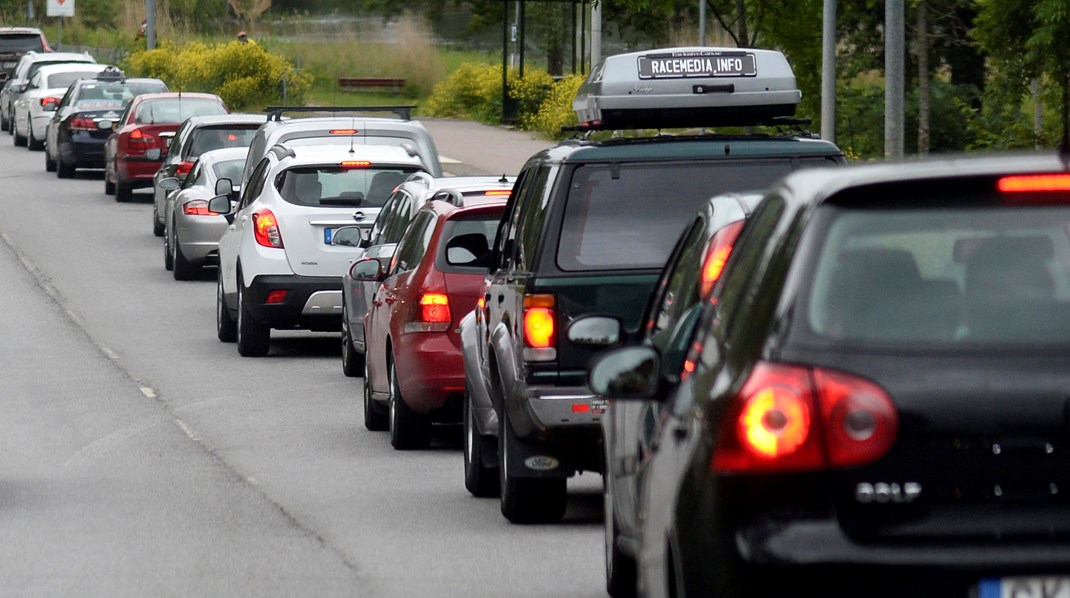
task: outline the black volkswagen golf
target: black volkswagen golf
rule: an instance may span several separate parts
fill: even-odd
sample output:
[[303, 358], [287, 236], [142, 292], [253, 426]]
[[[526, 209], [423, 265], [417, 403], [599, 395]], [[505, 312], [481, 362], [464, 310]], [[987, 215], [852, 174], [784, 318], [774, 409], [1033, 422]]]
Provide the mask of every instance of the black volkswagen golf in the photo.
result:
[[1059, 157], [1033, 154], [806, 171], [791, 175], [768, 194], [737, 241], [725, 271], [705, 306], [677, 385], [667, 392], [657, 349], [649, 345], [615, 348], [591, 364], [590, 384], [601, 395], [659, 400], [655, 447], [640, 464], [640, 590], [646, 596], [1070, 596], [1070, 167]]

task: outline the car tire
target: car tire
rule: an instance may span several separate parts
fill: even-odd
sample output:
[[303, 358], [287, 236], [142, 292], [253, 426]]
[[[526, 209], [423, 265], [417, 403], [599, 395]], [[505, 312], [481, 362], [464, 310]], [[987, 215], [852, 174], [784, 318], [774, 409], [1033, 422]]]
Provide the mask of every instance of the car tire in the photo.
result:
[[44, 148], [44, 142], [36, 139], [33, 133], [32, 124], [29, 129], [28, 134], [27, 146], [30, 151], [42, 151]]
[[158, 237], [163, 237], [165, 228], [164, 224], [160, 222], [158, 211], [154, 196], [153, 201], [154, 204], [152, 217], [153, 219], [153, 227], [152, 225], [153, 234]]
[[559, 521], [563, 516], [567, 506], [567, 480], [563, 477], [537, 478], [527, 478], [516, 476], [508, 463], [511, 453], [518, 448], [521, 441], [515, 436], [509, 423], [507, 412], [503, 411], [499, 417], [499, 459], [500, 507], [502, 515], [512, 523], [549, 523]]
[[431, 422], [429, 416], [412, 411], [405, 403], [401, 393], [393, 360], [388, 358], [389, 394], [389, 428], [391, 445], [398, 450], [416, 450], [429, 448], [431, 440]]
[[165, 235], [163, 241], [164, 265], [165, 271], [173, 271], [174, 267], [174, 256], [171, 249], [170, 235]]
[[132, 188], [130, 185], [122, 183], [121, 181], [116, 181], [115, 186], [115, 198], [116, 202], [128, 202], [132, 200]]
[[16, 129], [14, 122], [13, 121], [11, 126], [13, 131], [13, 140], [14, 146], [19, 147], [24, 147], [28, 145], [28, 140], [26, 136], [19, 135]]
[[176, 231], [171, 247], [173, 267], [173, 276], [176, 281], [186, 281], [193, 280], [197, 277], [201, 270], [200, 265], [189, 262], [182, 252], [180, 243]]
[[492, 449], [493, 437], [480, 435], [476, 424], [466, 383], [466, 387], [463, 404], [464, 463], [465, 471], [465, 487], [473, 496], [489, 498], [497, 497], [500, 492], [499, 469], [491, 467], [486, 467], [484, 463], [488, 457], [487, 451]]
[[372, 392], [369, 384], [367, 359], [364, 360], [363, 389], [363, 400], [364, 422], [365, 428], [370, 431], [386, 431], [389, 427], [388, 415], [382, 411], [382, 409], [372, 397]]
[[8, 118], [6, 119], [7, 125], [5, 129], [10, 134], [14, 135], [14, 121], [13, 108], [8, 113]]
[[239, 277], [238, 286], [238, 310], [236, 342], [239, 354], [245, 357], [262, 357], [268, 353], [270, 344], [270, 328], [254, 319], [245, 300], [245, 291]]
[[45, 171], [51, 173], [56, 171], [56, 161], [52, 159], [49, 151], [46, 144], [44, 155], [45, 167]]
[[64, 163], [62, 159], [58, 159], [56, 165], [56, 173], [58, 178], [63, 179], [69, 179], [75, 176], [76, 166]]
[[635, 598], [637, 594], [637, 565], [635, 559], [619, 550], [619, 536], [615, 513], [613, 506], [613, 483], [608, 472], [605, 477], [604, 506], [604, 525], [605, 567], [607, 592], [614, 598]]
[[351, 337], [346, 313], [343, 307], [343, 317], [341, 346], [342, 369], [345, 376], [350, 377], [358, 377], [363, 373], [365, 356], [355, 350]]
[[217, 279], [216, 316], [217, 337], [222, 342], [235, 342], [237, 337], [237, 329], [235, 321], [225, 304], [224, 293], [222, 278], [222, 269], [220, 266]]
[[8, 131], [10, 127], [9, 120], [4, 113], [0, 113], [0, 131]]

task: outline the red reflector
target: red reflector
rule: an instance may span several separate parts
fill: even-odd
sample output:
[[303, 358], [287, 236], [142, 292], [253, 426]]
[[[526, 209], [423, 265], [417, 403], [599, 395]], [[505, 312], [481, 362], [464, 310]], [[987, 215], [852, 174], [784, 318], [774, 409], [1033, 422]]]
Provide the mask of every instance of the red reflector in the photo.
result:
[[267, 304], [278, 304], [284, 302], [288, 293], [288, 290], [275, 290], [270, 292], [267, 296], [266, 301]]
[[344, 161], [339, 164], [343, 168], [367, 168], [371, 166], [371, 161]]
[[358, 130], [354, 129], [338, 129], [334, 130], [330, 130], [328, 134], [335, 135], [354, 135], [358, 133]]
[[448, 295], [437, 293], [424, 293], [420, 298], [419, 302], [421, 307], [421, 321], [431, 323], [447, 323], [451, 321], [451, 316], [449, 306]]
[[590, 406], [587, 404], [572, 404], [572, 413], [586, 413], [590, 412]]
[[999, 191], [1007, 193], [1040, 192], [1070, 191], [1070, 174], [1047, 174], [1043, 175], [1023, 175], [1007, 176], [998, 180], [997, 187]]

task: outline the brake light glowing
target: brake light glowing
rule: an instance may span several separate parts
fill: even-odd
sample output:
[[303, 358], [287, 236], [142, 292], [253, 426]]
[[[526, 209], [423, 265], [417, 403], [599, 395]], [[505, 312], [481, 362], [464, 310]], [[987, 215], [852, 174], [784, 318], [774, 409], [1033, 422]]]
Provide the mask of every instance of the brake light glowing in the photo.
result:
[[487, 197], [511, 197], [511, 190], [488, 190], [483, 194]]
[[340, 163], [340, 167], [347, 169], [352, 169], [367, 168], [371, 166], [371, 161], [344, 161]]
[[1040, 174], [1036, 175], [1018, 175], [1002, 177], [998, 180], [997, 187], [1000, 192], [1009, 193], [1047, 192], [1070, 191], [1070, 174]]
[[700, 292], [702, 297], [708, 296], [714, 285], [719, 279], [729, 258], [735, 242], [743, 228], [744, 221], [740, 220], [723, 228], [713, 235], [708, 244], [701, 275], [701, 283]]
[[877, 460], [890, 450], [898, 431], [898, 414], [888, 394], [874, 383], [845, 373], [794, 365], [759, 362], [737, 396], [730, 405], [710, 461], [711, 470], [721, 473], [751, 473], [814, 470], [852, 466]]
[[262, 246], [272, 248], [282, 248], [284, 247], [277, 219], [273, 213], [269, 210], [262, 210], [252, 214], [255, 241]]
[[75, 117], [70, 119], [68, 127], [71, 130], [94, 130], [97, 128], [96, 124], [92, 119], [81, 117]]
[[525, 339], [528, 346], [537, 349], [543, 349], [552, 347], [554, 343], [555, 321], [555, 309], [556, 299], [554, 295], [525, 295], [524, 300], [524, 325]]
[[337, 129], [331, 130], [329, 132], [330, 135], [354, 135], [358, 133], [358, 130], [354, 129]]
[[[58, 97], [42, 97], [40, 100], [40, 106], [48, 110], [54, 110], [56, 105], [62, 100]], [[48, 107], [50, 104], [53, 105], [51, 108]]]
[[229, 142], [233, 142], [238, 140], [236, 139], [238, 139], [236, 135], [232, 133], [227, 136], [227, 141]]
[[425, 293], [421, 295], [419, 302], [420, 306], [420, 317], [421, 321], [431, 323], [449, 323], [451, 319], [448, 296], [440, 293]]
[[571, 411], [574, 413], [590, 413], [590, 405], [582, 403], [572, 404]]
[[183, 214], [189, 216], [218, 216], [219, 214], [208, 209], [208, 200], [193, 200], [183, 204]]
[[184, 161], [177, 164], [175, 172], [177, 176], [185, 177], [191, 170], [194, 162]]

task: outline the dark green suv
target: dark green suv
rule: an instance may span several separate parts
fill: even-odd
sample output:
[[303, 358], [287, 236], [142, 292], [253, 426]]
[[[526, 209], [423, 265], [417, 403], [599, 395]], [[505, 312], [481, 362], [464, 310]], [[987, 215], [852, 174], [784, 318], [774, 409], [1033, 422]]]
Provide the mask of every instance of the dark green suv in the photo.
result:
[[700, 134], [611, 139], [606, 141], [572, 140], [533, 156], [521, 171], [497, 234], [483, 296], [477, 309], [460, 325], [468, 385], [465, 398], [465, 484], [473, 494], [486, 496], [500, 493], [502, 514], [514, 522], [557, 520], [565, 514], [567, 477], [581, 471], [603, 471], [601, 419], [606, 404], [587, 389], [585, 367], [594, 354], [616, 340], [601, 337], [601, 331], [569, 326], [582, 315], [613, 315], [634, 331], [659, 274], [682, 230], [711, 196], [730, 191], [762, 189], [795, 169], [843, 164], [843, 154], [834, 144], [804, 135], [755, 135], [733, 136]]

